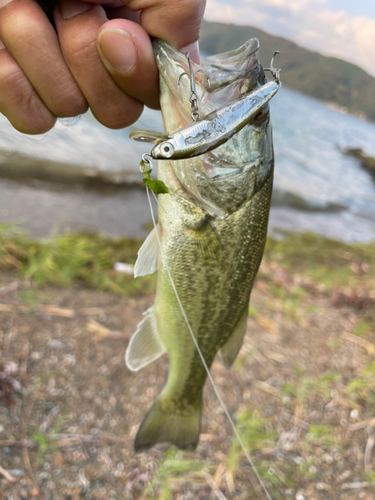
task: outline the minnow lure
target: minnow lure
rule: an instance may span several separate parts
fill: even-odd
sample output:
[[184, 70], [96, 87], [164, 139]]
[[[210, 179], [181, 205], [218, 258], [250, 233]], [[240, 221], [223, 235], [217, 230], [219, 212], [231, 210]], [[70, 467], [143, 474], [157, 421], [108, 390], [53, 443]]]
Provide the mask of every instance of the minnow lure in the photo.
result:
[[281, 81], [273, 81], [267, 83], [259, 88], [227, 105], [212, 112], [170, 135], [142, 130], [133, 131], [129, 137], [134, 140], [143, 142], [156, 143], [149, 155], [154, 159], [167, 159], [171, 160], [184, 159], [198, 156], [213, 150], [223, 144], [259, 114], [264, 106], [274, 97], [281, 86]]

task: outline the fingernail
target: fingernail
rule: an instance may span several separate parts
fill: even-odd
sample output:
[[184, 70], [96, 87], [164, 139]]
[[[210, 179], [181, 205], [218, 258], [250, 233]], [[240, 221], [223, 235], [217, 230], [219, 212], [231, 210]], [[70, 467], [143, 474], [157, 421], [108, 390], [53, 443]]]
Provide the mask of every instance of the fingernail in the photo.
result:
[[98, 42], [101, 55], [105, 64], [116, 71], [122, 73], [126, 73], [130, 71], [135, 67], [136, 61], [136, 52], [134, 44], [130, 34], [125, 31], [118, 29], [104, 29], [99, 35]]
[[61, 16], [66, 20], [85, 12], [91, 9], [93, 5], [89, 3], [83, 2], [76, 0], [64, 0], [60, 5]]

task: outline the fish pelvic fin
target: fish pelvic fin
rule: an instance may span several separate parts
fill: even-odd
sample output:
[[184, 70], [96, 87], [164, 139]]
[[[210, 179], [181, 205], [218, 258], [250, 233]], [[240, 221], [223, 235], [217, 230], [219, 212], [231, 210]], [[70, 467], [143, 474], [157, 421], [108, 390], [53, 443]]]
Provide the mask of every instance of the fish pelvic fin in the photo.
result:
[[138, 325], [136, 331], [133, 335], [126, 350], [125, 358], [126, 366], [132, 371], [137, 371], [160, 357], [165, 351], [164, 347], [161, 342], [157, 329], [156, 319], [154, 315], [153, 309], [151, 306], [144, 314], [145, 316]]
[[227, 341], [221, 349], [221, 355], [225, 368], [229, 369], [235, 360], [241, 348], [246, 331], [247, 320], [248, 314], [248, 307], [246, 307], [245, 310], [237, 324], [233, 332]]
[[200, 399], [197, 405], [182, 409], [178, 408], [174, 408], [173, 400], [168, 397], [161, 395], [156, 400], [145, 416], [141, 424], [134, 442], [134, 447], [136, 452], [142, 451], [150, 448], [159, 443], [169, 443], [181, 449], [195, 449], [197, 445], [199, 438], [201, 424], [202, 400]]

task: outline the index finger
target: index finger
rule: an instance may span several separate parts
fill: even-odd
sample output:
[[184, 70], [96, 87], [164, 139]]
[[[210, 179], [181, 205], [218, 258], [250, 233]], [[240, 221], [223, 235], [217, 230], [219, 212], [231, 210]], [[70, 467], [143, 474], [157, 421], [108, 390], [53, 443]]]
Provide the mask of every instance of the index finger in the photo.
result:
[[150, 36], [162, 39], [170, 43], [178, 49], [184, 49], [189, 51], [193, 60], [199, 63], [199, 54], [197, 42], [199, 37], [201, 23], [205, 8], [206, 0], [122, 0], [123, 4], [133, 11], [141, 11], [141, 25]]

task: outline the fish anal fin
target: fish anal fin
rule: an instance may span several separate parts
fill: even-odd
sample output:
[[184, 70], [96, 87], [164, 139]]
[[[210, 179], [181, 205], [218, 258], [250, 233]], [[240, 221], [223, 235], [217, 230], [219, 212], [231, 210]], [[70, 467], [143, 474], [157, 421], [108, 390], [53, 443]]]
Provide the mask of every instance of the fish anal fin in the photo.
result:
[[145, 312], [145, 316], [138, 325], [136, 331], [133, 335], [126, 350], [125, 358], [126, 366], [132, 371], [137, 371], [144, 367], [164, 354], [165, 350], [160, 340], [157, 329], [156, 320], [152, 307]]
[[230, 368], [237, 356], [242, 345], [244, 337], [246, 332], [246, 328], [248, 313], [248, 308], [246, 307], [244, 312], [237, 324], [233, 332], [227, 341], [221, 349], [221, 356], [225, 367], [228, 369]]
[[142, 245], [138, 252], [138, 257], [134, 267], [134, 277], [142, 276], [154, 273], [158, 268], [159, 247], [158, 238], [158, 233], [160, 238], [161, 230], [161, 226], [159, 222], [148, 236]]
[[159, 396], [154, 403], [145, 416], [141, 424], [134, 442], [134, 446], [136, 452], [148, 449], [159, 443], [169, 443], [181, 449], [195, 449], [199, 439], [201, 416], [202, 402], [188, 410], [181, 410], [173, 412], [173, 407], [165, 396]]

